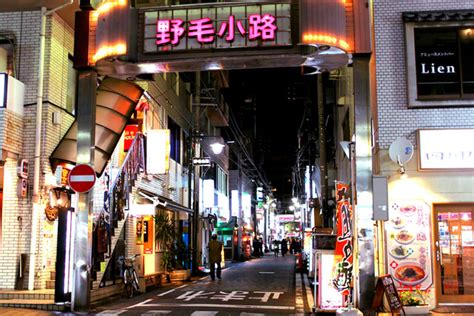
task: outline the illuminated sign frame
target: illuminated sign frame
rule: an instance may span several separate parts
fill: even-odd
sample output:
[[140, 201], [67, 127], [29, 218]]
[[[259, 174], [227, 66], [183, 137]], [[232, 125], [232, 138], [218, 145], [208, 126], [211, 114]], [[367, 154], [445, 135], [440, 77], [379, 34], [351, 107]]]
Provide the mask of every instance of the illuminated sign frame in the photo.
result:
[[244, 48], [268, 46], [293, 46], [291, 32], [291, 3], [273, 4], [220, 5], [211, 7], [165, 8], [161, 10], [149, 11], [144, 12], [144, 36], [143, 53], [157, 53], [161, 52], [202, 49], [209, 49]]
[[474, 169], [474, 142], [465, 140], [472, 140], [474, 137], [474, 129], [420, 129], [417, 134], [418, 152], [418, 168], [420, 171], [447, 170], [457, 171], [462, 170], [470, 170]]

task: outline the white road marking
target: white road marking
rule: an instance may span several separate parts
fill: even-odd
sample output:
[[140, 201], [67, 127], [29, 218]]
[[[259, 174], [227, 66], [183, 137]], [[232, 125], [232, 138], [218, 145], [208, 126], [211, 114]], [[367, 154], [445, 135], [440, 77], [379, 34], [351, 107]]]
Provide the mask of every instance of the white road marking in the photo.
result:
[[273, 274], [276, 272], [269, 272], [268, 272], [263, 271], [258, 273], [262, 274]]
[[296, 303], [295, 301], [296, 308], [296, 312], [299, 313], [304, 313], [304, 302], [303, 295], [302, 282], [301, 275], [300, 273], [296, 273], [296, 293], [295, 297]]
[[208, 276], [205, 276], [201, 278], [199, 279], [202, 280], [208, 278]]
[[161, 296], [159, 297], [166, 295], [175, 291], [177, 289], [172, 289], [170, 290], [157, 295], [157, 296]]
[[127, 310], [105, 310], [95, 315], [110, 316], [115, 315], [119, 315], [125, 312], [127, 312]]
[[189, 285], [187, 284], [180, 286], [176, 288], [172, 289], [168, 291], [157, 295], [158, 296], [164, 296], [168, 294], [173, 292], [178, 289], [183, 288]]
[[221, 304], [195, 304], [193, 303], [189, 304], [169, 303], [149, 304], [145, 304], [152, 300], [150, 299], [138, 304], [128, 307], [128, 309], [136, 307], [166, 307], [170, 308], [177, 307], [188, 307], [188, 308], [192, 307], [197, 308], [224, 308], [247, 309], [260, 309], [289, 310], [293, 310], [296, 308], [293, 306], [285, 306], [263, 305], [247, 305], [241, 304], [243, 305]]
[[129, 309], [137, 307], [145, 306], [149, 306], [145, 304], [151, 301], [153, 301], [153, 299], [149, 299], [147, 300], [146, 300], [137, 304], [127, 307], [125, 308]]
[[155, 316], [164, 315], [172, 313], [172, 311], [170, 310], [150, 310], [146, 312], [141, 314], [141, 316]]
[[215, 311], [196, 311], [192, 313], [191, 316], [212, 316], [217, 314], [219, 312]]

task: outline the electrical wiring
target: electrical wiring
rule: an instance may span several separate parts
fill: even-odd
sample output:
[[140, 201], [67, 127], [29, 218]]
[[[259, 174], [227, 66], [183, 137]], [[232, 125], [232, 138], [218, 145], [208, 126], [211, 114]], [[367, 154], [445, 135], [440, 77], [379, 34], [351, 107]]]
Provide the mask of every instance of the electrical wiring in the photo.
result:
[[157, 99], [163, 96], [166, 100], [167, 104], [171, 104], [169, 105], [174, 108], [184, 121], [188, 124], [188, 128], [192, 129], [193, 127], [193, 123], [182, 113], [181, 112], [181, 107], [174, 107], [172, 102], [170, 100], [166, 95], [167, 93], [173, 89], [176, 85], [178, 81], [177, 79], [169, 88], [164, 91], [162, 91], [160, 87], [156, 84], [155, 80], [150, 83], [161, 93], [157, 96], [152, 96], [149, 92], [149, 94], [152, 98], [157, 104], [161, 104], [160, 103]]
[[[244, 166], [237, 162], [237, 166], [243, 170], [251, 170], [256, 174], [249, 177], [251, 178], [255, 178], [261, 182], [267, 192], [272, 190], [265, 175], [264, 176], [256, 165], [253, 159], [242, 140], [244, 138], [246, 138], [235, 119], [235, 117], [231, 109], [229, 109], [229, 119], [228, 123], [229, 129], [234, 139], [237, 143], [239, 147], [240, 152], [233, 152], [238, 155], [242, 152], [244, 157], [249, 164]], [[204, 82], [201, 82], [201, 86], [204, 86], [206, 92], [208, 92], [208, 96], [215, 101], [217, 101], [215, 96], [209, 93], [209, 90]], [[220, 107], [216, 106], [219, 112], [225, 117], [227, 116]]]

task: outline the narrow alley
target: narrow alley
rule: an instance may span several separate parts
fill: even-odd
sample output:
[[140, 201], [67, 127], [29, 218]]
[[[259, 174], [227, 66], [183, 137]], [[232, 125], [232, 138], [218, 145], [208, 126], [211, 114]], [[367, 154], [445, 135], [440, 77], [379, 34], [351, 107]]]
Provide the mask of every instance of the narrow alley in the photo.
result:
[[97, 315], [160, 315], [164, 314], [177, 315], [248, 315], [252, 313], [261, 314], [282, 314], [286, 315], [299, 313], [310, 311], [306, 297], [303, 298], [302, 292], [301, 276], [297, 274], [297, 284], [295, 284], [295, 257], [291, 255], [275, 258], [271, 253], [266, 256], [239, 263], [229, 263], [222, 273], [222, 279], [213, 281], [207, 276], [187, 282], [162, 287], [157, 290], [129, 299], [122, 298], [108, 305], [102, 305], [96, 310]]

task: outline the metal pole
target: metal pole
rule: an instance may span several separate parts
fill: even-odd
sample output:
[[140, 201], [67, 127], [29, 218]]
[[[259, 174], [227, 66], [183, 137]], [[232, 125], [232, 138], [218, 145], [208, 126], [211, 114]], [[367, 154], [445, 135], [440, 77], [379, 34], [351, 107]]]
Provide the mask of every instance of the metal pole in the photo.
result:
[[[195, 275], [198, 273], [198, 239], [199, 217], [199, 166], [191, 165], [191, 169], [193, 173], [193, 207], [192, 236], [192, 274]], [[194, 117], [195, 130], [199, 132], [200, 126], [200, 98], [201, 82], [200, 72], [195, 72], [195, 85], [194, 104], [192, 110]], [[193, 146], [196, 146], [192, 152], [194, 157], [200, 151], [196, 150], [197, 145], [192, 137], [192, 142]]]
[[358, 271], [358, 275], [356, 275], [355, 300], [359, 302], [359, 307], [364, 313], [370, 309], [374, 291], [375, 285], [374, 252], [374, 232], [372, 190], [372, 154], [370, 142], [371, 138], [370, 105], [369, 66], [370, 54], [359, 54], [355, 56], [353, 65], [355, 120], [355, 142], [356, 180], [356, 206], [353, 211], [355, 229], [354, 233], [357, 239], [354, 256], [356, 258], [355, 262], [354, 271]]
[[[91, 216], [93, 205], [92, 193], [78, 193], [76, 212], [76, 233], [74, 243], [75, 254], [74, 257], [72, 301], [72, 310], [80, 312], [89, 312], [90, 300], [91, 281], [90, 277], [91, 267], [92, 243], [92, 216]], [[77, 118], [78, 125], [77, 140], [77, 164], [87, 164], [94, 165], [95, 143], [96, 94], [97, 84], [97, 74], [92, 70], [83, 70], [79, 72], [77, 97], [78, 95]]]
[[322, 211], [326, 205], [328, 192], [327, 173], [326, 140], [325, 117], [324, 99], [323, 82], [323, 75], [319, 74], [317, 77], [317, 92], [318, 114], [319, 141], [319, 163], [321, 175], [321, 185], [320, 210], [320, 215], [317, 217], [319, 221], [315, 226], [325, 227], [323, 218], [322, 217]]
[[36, 111], [35, 149], [34, 150], [34, 167], [33, 190], [33, 204], [31, 226], [30, 251], [29, 271], [28, 278], [28, 290], [34, 290], [34, 282], [36, 258], [37, 228], [38, 230], [38, 213], [40, 212], [39, 201], [40, 164], [42, 133], [43, 84], [44, 66], [45, 35], [46, 29], [46, 7], [41, 7], [40, 48], [38, 70], [37, 102]]

